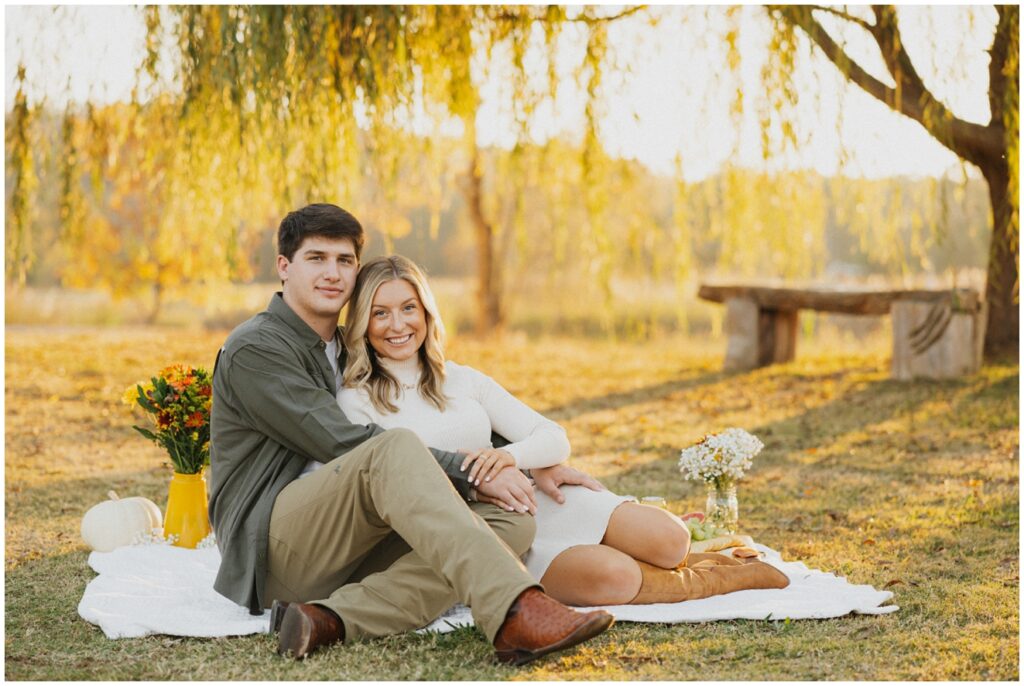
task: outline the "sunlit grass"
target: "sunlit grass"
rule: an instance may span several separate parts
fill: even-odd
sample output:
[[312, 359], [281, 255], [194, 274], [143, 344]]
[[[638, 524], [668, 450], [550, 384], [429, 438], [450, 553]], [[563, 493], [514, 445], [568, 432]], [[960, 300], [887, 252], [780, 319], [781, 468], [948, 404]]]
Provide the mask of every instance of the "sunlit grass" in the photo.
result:
[[6, 677], [10, 679], [293, 680], [322, 679], [555, 680], [1018, 679], [1019, 371], [1015, 362], [987, 365], [975, 376], [950, 381], [902, 383], [889, 380], [887, 332], [882, 328], [864, 342], [838, 334], [801, 341], [796, 362], [735, 375], [720, 372], [722, 343], [674, 336], [629, 343], [515, 336], [486, 341], [455, 337], [450, 357], [485, 370], [532, 405], [566, 425], [573, 444], [573, 462], [621, 493], [664, 496], [677, 512], [703, 506], [700, 486], [682, 481], [675, 467], [678, 450], [710, 431], [739, 425], [762, 437], [767, 446], [739, 490], [745, 531], [789, 558], [894, 592], [899, 613], [796, 622], [723, 622], [695, 625], [620, 624], [591, 644], [517, 670], [492, 663], [490, 647], [475, 629], [442, 636], [406, 635], [329, 650], [300, 664], [278, 659], [268, 635], [213, 640], [160, 637], [112, 641], [76, 615], [77, 602], [93, 574], [78, 533], [82, 514], [111, 488], [124, 495], [144, 495], [164, 507], [169, 473], [160, 452], [129, 429], [133, 420], [119, 401], [123, 388], [174, 361], [210, 366], [226, 332], [166, 328], [62, 329], [8, 327], [6, 345]]

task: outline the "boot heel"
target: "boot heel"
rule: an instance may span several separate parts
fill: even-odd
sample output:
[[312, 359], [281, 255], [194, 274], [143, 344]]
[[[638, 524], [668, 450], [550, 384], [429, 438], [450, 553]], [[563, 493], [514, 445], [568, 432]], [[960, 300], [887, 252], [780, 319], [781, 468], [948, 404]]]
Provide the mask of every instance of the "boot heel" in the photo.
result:
[[270, 629], [271, 633], [275, 634], [279, 633], [284, 616], [285, 613], [290, 603], [275, 600], [272, 604], [270, 619]]

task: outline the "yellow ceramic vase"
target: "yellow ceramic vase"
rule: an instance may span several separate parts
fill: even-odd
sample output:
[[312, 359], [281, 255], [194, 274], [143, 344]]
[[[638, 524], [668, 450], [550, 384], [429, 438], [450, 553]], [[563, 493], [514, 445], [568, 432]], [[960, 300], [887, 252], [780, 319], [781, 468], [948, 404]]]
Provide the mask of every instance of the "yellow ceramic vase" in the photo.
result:
[[166, 537], [177, 536], [174, 545], [186, 548], [193, 548], [210, 533], [211, 529], [208, 516], [208, 506], [205, 473], [193, 474], [183, 474], [175, 472], [170, 483], [167, 509], [164, 521], [164, 533]]

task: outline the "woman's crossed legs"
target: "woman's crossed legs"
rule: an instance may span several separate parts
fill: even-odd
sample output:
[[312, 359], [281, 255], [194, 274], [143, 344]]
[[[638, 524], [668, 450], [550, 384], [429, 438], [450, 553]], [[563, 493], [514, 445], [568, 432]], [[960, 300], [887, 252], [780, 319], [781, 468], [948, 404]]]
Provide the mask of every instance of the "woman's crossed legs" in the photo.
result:
[[641, 569], [637, 561], [665, 569], [673, 569], [685, 560], [690, 546], [689, 530], [679, 517], [661, 508], [628, 502], [620, 504], [613, 512], [601, 544], [573, 546], [556, 556], [541, 579], [546, 592], [563, 603], [580, 606], [628, 604], [638, 595], [642, 581]]
[[565, 604], [584, 606], [627, 604], [671, 603], [751, 589], [781, 589], [790, 585], [787, 576], [771, 565], [755, 560], [743, 563], [726, 556], [713, 553], [688, 556], [690, 544], [689, 532], [682, 520], [664, 509], [626, 502], [617, 507], [613, 513], [604, 537], [599, 545], [580, 545], [565, 550], [554, 559], [541, 580], [548, 593]]

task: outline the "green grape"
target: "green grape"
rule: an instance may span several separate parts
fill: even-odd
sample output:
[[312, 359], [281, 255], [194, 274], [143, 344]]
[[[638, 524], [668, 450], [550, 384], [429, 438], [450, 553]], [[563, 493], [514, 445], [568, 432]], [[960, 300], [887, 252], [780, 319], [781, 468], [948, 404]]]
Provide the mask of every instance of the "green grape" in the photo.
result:
[[701, 541], [708, 539], [708, 532], [706, 526], [701, 523], [696, 523], [693, 529], [693, 536], [696, 540]]
[[706, 540], [707, 536], [706, 529], [704, 524], [694, 519], [689, 519], [685, 522], [691, 534], [691, 538], [696, 541]]

